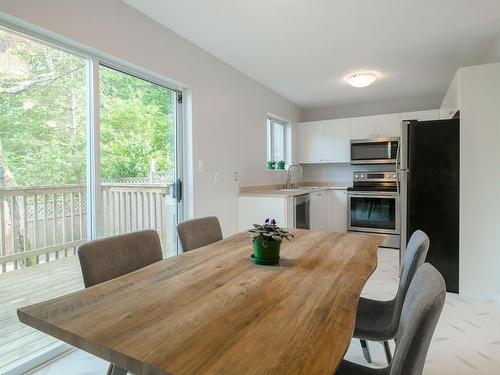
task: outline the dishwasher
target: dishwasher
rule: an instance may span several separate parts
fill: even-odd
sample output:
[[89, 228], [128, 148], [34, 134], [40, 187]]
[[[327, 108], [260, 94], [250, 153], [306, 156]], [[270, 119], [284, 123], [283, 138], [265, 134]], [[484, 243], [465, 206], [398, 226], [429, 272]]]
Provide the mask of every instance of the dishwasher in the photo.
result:
[[303, 195], [295, 196], [294, 199], [294, 228], [303, 229], [310, 229], [310, 197], [308, 193]]

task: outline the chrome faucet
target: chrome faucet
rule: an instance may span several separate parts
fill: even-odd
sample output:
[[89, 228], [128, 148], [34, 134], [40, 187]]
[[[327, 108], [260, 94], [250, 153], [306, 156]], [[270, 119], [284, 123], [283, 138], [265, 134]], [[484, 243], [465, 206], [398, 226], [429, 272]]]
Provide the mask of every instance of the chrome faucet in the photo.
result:
[[291, 164], [288, 168], [286, 181], [285, 186], [286, 189], [290, 189], [292, 187], [291, 180], [291, 171], [293, 167], [298, 167], [300, 170], [301, 176], [303, 171], [301, 164]]

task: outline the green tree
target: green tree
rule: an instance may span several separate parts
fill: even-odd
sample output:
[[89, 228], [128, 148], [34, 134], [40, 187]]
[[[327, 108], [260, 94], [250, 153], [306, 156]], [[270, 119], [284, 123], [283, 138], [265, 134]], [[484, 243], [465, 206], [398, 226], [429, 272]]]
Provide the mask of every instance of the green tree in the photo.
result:
[[[3, 187], [18, 186], [40, 186], [85, 183], [86, 169], [86, 71], [84, 59], [35, 41], [21, 37], [15, 34], [0, 30], [0, 176]], [[102, 177], [106, 179], [125, 177], [144, 177], [148, 176], [150, 160], [155, 160], [157, 172], [172, 172], [175, 164], [174, 93], [170, 90], [126, 74], [102, 66], [100, 70], [101, 132], [102, 153], [101, 158]]]

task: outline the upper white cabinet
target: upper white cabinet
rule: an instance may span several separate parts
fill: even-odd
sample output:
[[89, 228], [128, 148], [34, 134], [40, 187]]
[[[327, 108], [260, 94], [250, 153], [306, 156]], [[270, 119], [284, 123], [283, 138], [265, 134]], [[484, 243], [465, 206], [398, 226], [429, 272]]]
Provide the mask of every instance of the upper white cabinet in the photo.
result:
[[455, 113], [459, 110], [460, 106], [459, 89], [459, 74], [456, 74], [450, 85], [450, 86], [442, 102], [440, 109], [440, 119], [449, 119], [453, 117]]
[[374, 116], [374, 124], [373, 137], [400, 137], [401, 122], [400, 117], [398, 113], [389, 114], [379, 115]]
[[440, 110], [429, 110], [425, 111], [421, 111], [358, 117], [353, 118], [318, 121], [299, 123], [298, 130], [298, 156], [299, 163], [348, 163], [350, 160], [350, 140], [373, 138], [399, 137], [401, 133], [401, 122], [404, 120], [417, 120], [421, 121], [436, 120], [440, 118]]
[[324, 158], [325, 162], [346, 163], [350, 161], [350, 123], [349, 119], [340, 119], [336, 120], [331, 120], [324, 123]]
[[386, 137], [395, 137], [400, 135], [400, 124], [401, 122], [399, 113], [392, 113], [394, 114], [389, 114], [351, 118], [351, 139], [360, 139]]
[[298, 129], [299, 158], [301, 163], [313, 163], [322, 162], [324, 158], [324, 121], [315, 121], [317, 122], [300, 123]]
[[350, 139], [364, 139], [373, 137], [374, 127], [374, 120], [373, 116], [365, 116], [361, 117], [351, 118], [350, 121], [351, 128], [350, 131]]
[[326, 163], [349, 162], [350, 158], [349, 138], [350, 132], [350, 124], [349, 119], [341, 119], [339, 120], [332, 120], [303, 123], [299, 124], [298, 132], [299, 140], [299, 161], [302, 163]]
[[406, 120], [412, 120], [425, 121], [436, 120], [440, 119], [440, 115], [439, 110], [427, 110], [423, 111], [407, 112], [400, 114], [400, 119], [401, 121]]

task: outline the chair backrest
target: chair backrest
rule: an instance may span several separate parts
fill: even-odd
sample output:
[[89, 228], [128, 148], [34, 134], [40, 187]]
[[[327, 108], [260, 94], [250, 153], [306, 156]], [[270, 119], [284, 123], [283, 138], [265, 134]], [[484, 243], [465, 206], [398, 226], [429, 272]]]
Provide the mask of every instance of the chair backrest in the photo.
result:
[[85, 287], [89, 287], [104, 282], [131, 272], [163, 259], [160, 240], [157, 232], [153, 230], [144, 230], [133, 232], [90, 241], [80, 246], [78, 250], [78, 254]]
[[403, 262], [400, 280], [395, 302], [396, 303], [394, 321], [396, 328], [399, 321], [402, 307], [409, 287], [415, 274], [417, 271], [425, 261], [430, 243], [429, 237], [422, 230], [417, 230], [412, 235], [408, 243]]
[[393, 359], [390, 366], [390, 375], [421, 375], [423, 370], [425, 360], [433, 334], [441, 313], [445, 301], [446, 291], [445, 281], [440, 273], [430, 263], [426, 263], [419, 268], [412, 281], [404, 302], [397, 336], [396, 347]]
[[177, 225], [177, 230], [182, 247], [184, 252], [208, 245], [223, 239], [222, 233], [219, 221], [217, 217], [213, 216], [195, 219], [182, 222]]

